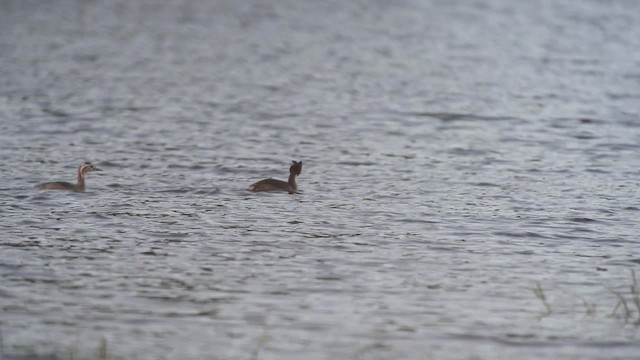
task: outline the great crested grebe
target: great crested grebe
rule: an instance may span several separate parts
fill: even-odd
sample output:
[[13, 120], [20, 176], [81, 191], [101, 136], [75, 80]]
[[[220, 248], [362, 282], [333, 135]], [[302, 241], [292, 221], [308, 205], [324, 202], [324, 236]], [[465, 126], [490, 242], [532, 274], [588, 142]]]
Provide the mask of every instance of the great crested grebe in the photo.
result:
[[90, 162], [86, 161], [79, 166], [77, 173], [77, 184], [73, 184], [68, 182], [49, 182], [36, 185], [36, 187], [41, 189], [62, 190], [69, 190], [79, 192], [85, 192], [85, 179], [84, 181], [85, 174], [91, 171], [103, 171], [96, 167]]
[[291, 194], [296, 193], [297, 191], [296, 177], [301, 174], [302, 168], [302, 161], [298, 162], [292, 160], [293, 164], [289, 170], [290, 174], [287, 182], [270, 178], [259, 181], [249, 186], [248, 190], [254, 192], [281, 191], [285, 191]]

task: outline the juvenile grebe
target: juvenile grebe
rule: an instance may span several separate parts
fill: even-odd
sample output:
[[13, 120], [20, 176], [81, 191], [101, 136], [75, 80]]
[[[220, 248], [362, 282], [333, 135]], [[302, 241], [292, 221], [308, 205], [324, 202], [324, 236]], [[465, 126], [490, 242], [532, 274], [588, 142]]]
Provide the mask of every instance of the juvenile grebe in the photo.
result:
[[79, 192], [85, 192], [85, 182], [84, 178], [86, 173], [92, 171], [103, 171], [96, 167], [90, 162], [86, 161], [79, 166], [77, 173], [77, 184], [73, 184], [68, 182], [49, 182], [36, 185], [37, 188], [44, 189], [65, 190], [69, 190]]
[[287, 182], [270, 178], [259, 181], [251, 185], [248, 190], [254, 192], [279, 191], [285, 191], [291, 194], [295, 193], [297, 190], [296, 177], [301, 174], [302, 166], [302, 161], [298, 162], [292, 160], [293, 164], [289, 170], [290, 174]]

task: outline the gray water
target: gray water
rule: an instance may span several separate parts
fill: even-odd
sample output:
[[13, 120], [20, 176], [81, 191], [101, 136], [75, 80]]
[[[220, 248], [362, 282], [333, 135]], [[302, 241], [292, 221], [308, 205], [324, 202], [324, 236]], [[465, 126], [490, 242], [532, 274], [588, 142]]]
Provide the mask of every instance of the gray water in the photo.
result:
[[[637, 359], [640, 348], [640, 299], [632, 275], [640, 276], [640, 160], [640, 4], [636, 1], [316, 1], [155, 1], [7, 0], [0, 2], [0, 298], [0, 359]], [[285, 179], [291, 159], [304, 161], [298, 194], [247, 192], [249, 184], [266, 177]], [[33, 189], [42, 181], [73, 180], [77, 166], [88, 159], [105, 171], [88, 175], [85, 194]]]

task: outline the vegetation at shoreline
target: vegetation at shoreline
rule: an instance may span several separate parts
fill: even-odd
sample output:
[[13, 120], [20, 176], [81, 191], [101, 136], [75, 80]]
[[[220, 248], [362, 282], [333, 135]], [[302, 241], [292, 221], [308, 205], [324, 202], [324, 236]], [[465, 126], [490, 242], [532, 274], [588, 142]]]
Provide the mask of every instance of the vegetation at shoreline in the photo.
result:
[[[631, 269], [631, 282], [628, 293], [623, 293], [610, 289], [611, 293], [615, 295], [618, 301], [611, 311], [607, 316], [618, 319], [636, 326], [640, 326], [640, 288], [636, 274], [634, 269]], [[545, 310], [541, 317], [550, 315], [555, 312], [553, 306], [549, 303], [548, 298], [544, 290], [541, 286], [539, 282], [536, 282], [534, 287], [530, 289], [543, 306]], [[585, 309], [585, 314], [590, 315], [595, 315], [597, 311], [597, 307], [595, 303], [590, 303], [583, 299], [582, 303]]]

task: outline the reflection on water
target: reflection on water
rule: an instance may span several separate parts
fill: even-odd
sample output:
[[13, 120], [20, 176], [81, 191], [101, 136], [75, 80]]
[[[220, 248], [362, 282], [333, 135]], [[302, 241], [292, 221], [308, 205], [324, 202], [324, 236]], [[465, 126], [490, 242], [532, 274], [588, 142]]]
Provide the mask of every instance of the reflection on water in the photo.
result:
[[[638, 269], [638, 116], [638, 7], [633, 2], [562, 4], [543, 1], [520, 3], [497, 0], [474, 4], [435, 1], [247, 3], [217, 1], [93, 3], [70, 0], [41, 3], [9, 1], [0, 5], [0, 71], [4, 80], [0, 96], [0, 146], [3, 152], [0, 221], [0, 353], [4, 359], [130, 358], [147, 359], [343, 359], [430, 358], [439, 359], [586, 358], [593, 359], [634, 358], [638, 351], [638, 312], [632, 269]], [[291, 160], [304, 160], [305, 169], [298, 179], [299, 194], [248, 193], [247, 186], [262, 177], [284, 179]], [[53, 180], [72, 181], [78, 162], [90, 160], [105, 171], [90, 174], [85, 194], [36, 190], [32, 185]]]

